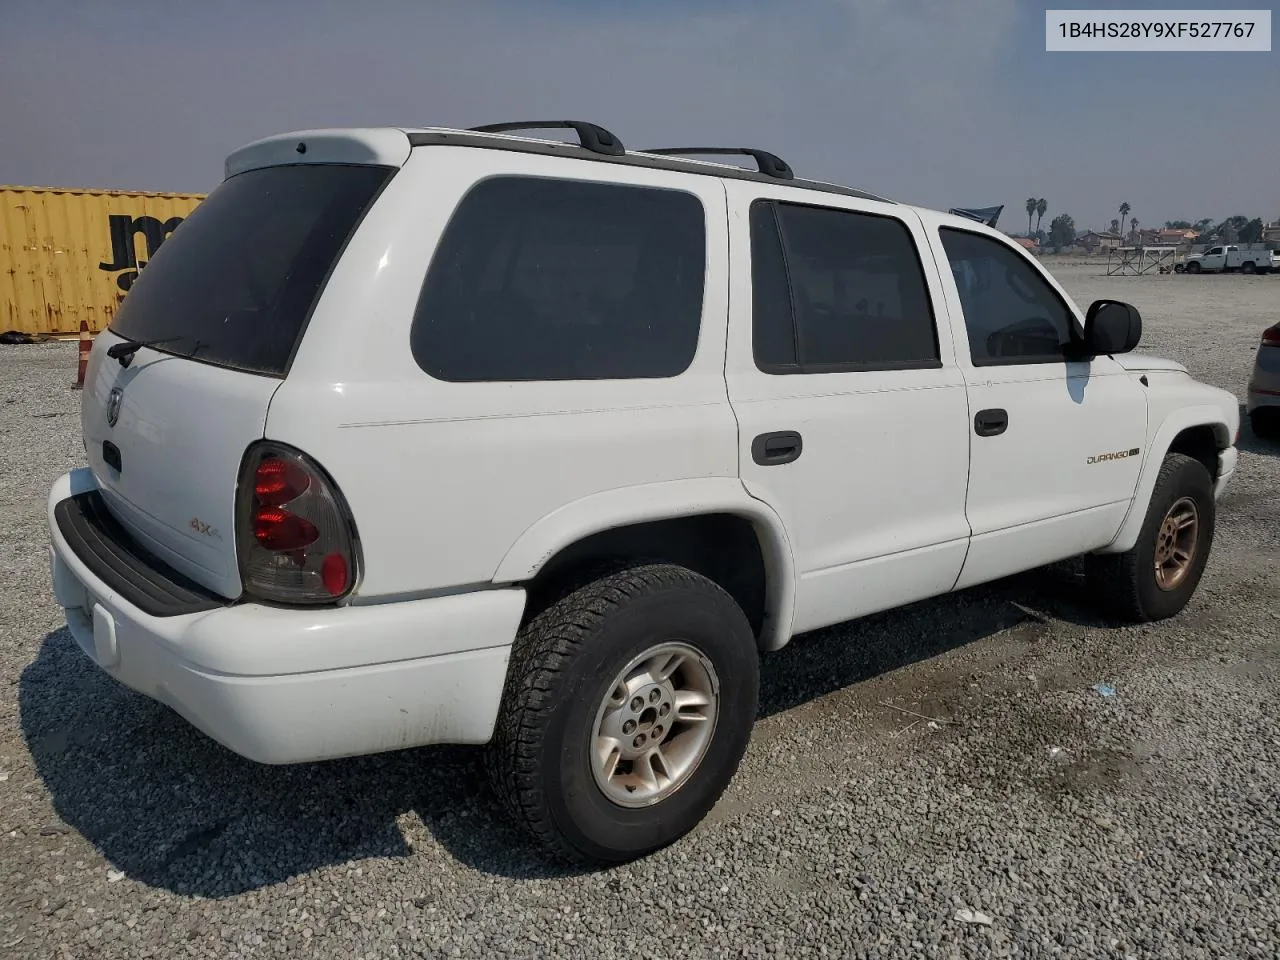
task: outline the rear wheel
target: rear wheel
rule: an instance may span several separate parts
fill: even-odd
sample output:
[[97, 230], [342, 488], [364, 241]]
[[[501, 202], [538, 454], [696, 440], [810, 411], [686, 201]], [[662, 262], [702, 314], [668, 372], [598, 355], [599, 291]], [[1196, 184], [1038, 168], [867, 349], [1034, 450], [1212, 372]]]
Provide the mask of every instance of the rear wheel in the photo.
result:
[[1087, 556], [1086, 570], [1091, 591], [1112, 613], [1137, 622], [1159, 620], [1174, 616], [1186, 606], [1199, 583], [1211, 549], [1216, 520], [1211, 477], [1201, 462], [1181, 454], [1168, 454], [1161, 468], [1136, 545], [1124, 554]]
[[488, 768], [496, 791], [510, 815], [551, 851], [580, 862], [613, 863], [638, 858], [673, 842], [694, 828], [714, 805], [735, 774], [752, 730], [758, 699], [758, 656], [752, 631], [742, 610], [722, 588], [703, 576], [675, 565], [653, 564], [613, 572], [574, 591], [533, 617], [516, 640], [497, 726], [488, 751]]
[[1254, 434], [1260, 438], [1270, 440], [1280, 440], [1280, 407], [1274, 407], [1268, 408], [1264, 407], [1255, 409], [1250, 413], [1250, 424]]
[[1255, 274], [1257, 270], [1256, 264], [1251, 261], [1244, 263], [1241, 267], [1241, 272], [1245, 274]]

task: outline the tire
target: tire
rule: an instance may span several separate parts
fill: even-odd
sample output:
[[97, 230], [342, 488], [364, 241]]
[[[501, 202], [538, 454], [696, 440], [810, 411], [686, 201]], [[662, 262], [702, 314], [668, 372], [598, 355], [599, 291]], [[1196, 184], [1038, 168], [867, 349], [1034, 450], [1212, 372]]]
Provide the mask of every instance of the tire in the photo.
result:
[[1251, 427], [1254, 435], [1262, 439], [1275, 441], [1280, 439], [1280, 408], [1264, 408], [1253, 409], [1249, 415]]
[[[669, 564], [647, 564], [610, 573], [567, 594], [531, 618], [515, 640], [502, 703], [485, 765], [505, 811], [554, 855], [583, 864], [622, 863], [663, 848], [691, 831], [715, 805], [737, 771], [751, 734], [758, 704], [759, 662], [755, 638], [743, 611], [720, 585], [687, 569]], [[643, 665], [657, 663], [674, 642], [686, 657], [665, 684], [649, 682], [662, 671]], [[667, 760], [616, 759], [639, 745], [644, 733], [662, 743]], [[602, 728], [618, 735], [607, 760], [592, 760]], [[707, 706], [682, 706], [673, 695], [684, 688], [707, 702]], [[617, 697], [618, 681], [640, 658], [625, 696]], [[674, 719], [681, 714], [706, 718], [698, 722]], [[647, 785], [641, 769], [656, 778]], [[656, 788], [667, 775], [666, 793]]]
[[1199, 274], [1201, 271], [1201, 265], [1197, 262], [1194, 261], [1185, 265], [1185, 272], [1191, 274]]
[[1243, 274], [1255, 274], [1257, 271], [1256, 265], [1251, 261], [1243, 263], [1240, 269]]
[[[1086, 573], [1090, 591], [1110, 613], [1132, 622], [1151, 622], [1175, 616], [1186, 606], [1198, 585], [1211, 550], [1215, 523], [1215, 503], [1210, 475], [1202, 463], [1188, 456], [1172, 453], [1166, 456], [1159, 473], [1136, 545], [1126, 553], [1110, 555], [1093, 554], [1086, 557]], [[1185, 518], [1189, 506], [1195, 517], [1190, 558], [1176, 579], [1157, 573], [1157, 551], [1167, 536], [1165, 521], [1173, 513]]]

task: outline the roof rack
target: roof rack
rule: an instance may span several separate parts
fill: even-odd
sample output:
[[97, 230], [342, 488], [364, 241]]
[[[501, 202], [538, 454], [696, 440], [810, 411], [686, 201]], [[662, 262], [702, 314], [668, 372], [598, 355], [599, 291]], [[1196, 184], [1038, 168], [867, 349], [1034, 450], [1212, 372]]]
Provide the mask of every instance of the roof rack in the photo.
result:
[[[625, 152], [615, 138], [619, 152], [600, 152], [590, 148], [560, 141], [533, 139], [493, 137], [486, 134], [501, 131], [493, 128], [522, 128], [536, 129], [547, 124], [497, 124], [469, 131], [443, 128], [417, 129], [407, 131], [410, 145], [415, 148], [433, 145], [470, 147], [479, 149], [507, 151], [535, 155], [564, 157], [568, 153], [576, 153], [575, 160], [610, 163], [752, 182], [778, 184], [779, 178], [742, 166], [731, 165], [715, 165], [675, 156], [654, 155], [641, 152]], [[888, 203], [893, 200], [846, 186], [795, 178], [788, 185], [829, 194]], [[571, 122], [556, 122], [555, 126], [564, 126]]]
[[615, 135], [603, 127], [589, 122], [567, 120], [569, 121], [521, 121], [497, 123], [470, 128], [472, 132], [495, 133], [523, 130], [556, 129], [572, 129], [577, 133], [580, 146], [592, 152], [610, 156], [624, 156], [626, 151], [621, 142]]
[[752, 157], [756, 162], [760, 173], [776, 179], [790, 180], [795, 178], [792, 168], [775, 154], [755, 148], [737, 147], [694, 147], [692, 148], [663, 148], [644, 150], [640, 152], [656, 155], [680, 155], [687, 156], [710, 155], [743, 155]]

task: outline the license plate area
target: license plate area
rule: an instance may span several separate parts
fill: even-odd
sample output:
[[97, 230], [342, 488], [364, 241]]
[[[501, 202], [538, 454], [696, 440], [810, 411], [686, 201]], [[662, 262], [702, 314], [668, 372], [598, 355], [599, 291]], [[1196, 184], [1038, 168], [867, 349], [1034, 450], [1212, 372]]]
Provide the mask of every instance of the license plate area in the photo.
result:
[[104, 441], [102, 447], [102, 455], [104, 463], [118, 473], [122, 473], [122, 457], [119, 449], [112, 441]]

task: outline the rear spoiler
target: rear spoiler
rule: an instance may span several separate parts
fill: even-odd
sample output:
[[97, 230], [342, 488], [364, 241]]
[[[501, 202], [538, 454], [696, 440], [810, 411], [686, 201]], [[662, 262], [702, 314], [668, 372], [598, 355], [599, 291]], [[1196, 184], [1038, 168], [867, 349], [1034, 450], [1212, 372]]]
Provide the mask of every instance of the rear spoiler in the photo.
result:
[[997, 220], [1003, 209], [1003, 205], [993, 207], [979, 208], [953, 208], [948, 211], [950, 214], [965, 217], [985, 224], [994, 228]]

